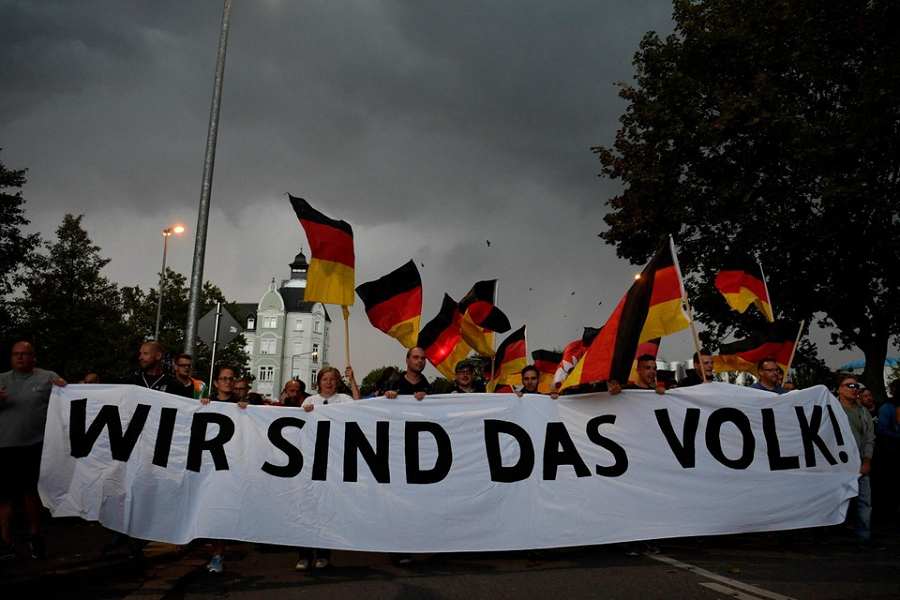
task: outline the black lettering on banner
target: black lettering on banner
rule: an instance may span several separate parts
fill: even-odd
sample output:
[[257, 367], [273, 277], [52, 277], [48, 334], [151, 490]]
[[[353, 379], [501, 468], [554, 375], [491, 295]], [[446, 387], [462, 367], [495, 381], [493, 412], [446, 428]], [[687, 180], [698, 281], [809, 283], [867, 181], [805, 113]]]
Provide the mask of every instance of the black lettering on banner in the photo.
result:
[[607, 424], [614, 424], [616, 420], [616, 415], [601, 415], [591, 419], [587, 424], [586, 428], [586, 432], [591, 442], [605, 449], [611, 453], [615, 460], [613, 465], [607, 466], [595, 465], [596, 473], [601, 476], [610, 477], [617, 477], [623, 475], [627, 470], [629, 461], [625, 449], [620, 445], [614, 441], [602, 435], [599, 431], [600, 425]]
[[830, 452], [826, 444], [819, 434], [823, 414], [821, 405], [814, 405], [812, 412], [811, 420], [808, 421], [804, 410], [802, 406], [795, 406], [795, 411], [797, 415], [801, 431], [801, 437], [803, 442], [806, 467], [816, 467], [815, 447], [819, 450], [829, 465], [835, 465], [838, 463]]
[[[721, 408], [711, 412], [706, 425], [706, 445], [711, 455], [722, 464], [732, 469], [743, 470], [748, 468], [752, 463], [755, 451], [755, 438], [748, 417], [738, 409], [732, 408]], [[738, 429], [742, 437], [742, 455], [736, 459], [731, 459], [724, 454], [721, 443], [721, 428], [727, 422], [733, 423]]]
[[175, 426], [177, 414], [177, 409], [169, 407], [165, 407], [161, 409], [159, 421], [159, 426], [156, 439], [152, 464], [163, 468], [167, 467]]
[[287, 478], [294, 477], [301, 472], [304, 460], [301, 450], [284, 438], [283, 430], [289, 427], [294, 427], [300, 430], [304, 427], [305, 421], [296, 417], [281, 417], [274, 420], [268, 427], [267, 436], [272, 445], [283, 452], [288, 457], [288, 463], [282, 466], [274, 465], [266, 461], [262, 467], [262, 471], [273, 476]]
[[[836, 443], [840, 447], [844, 446], [844, 441], [842, 433], [833, 410], [830, 404], [826, 405], [826, 406], [830, 421], [832, 425]], [[842, 449], [838, 452], [838, 459], [843, 463], [847, 463], [849, 459], [847, 452]]]
[[779, 441], [777, 435], [774, 411], [772, 408], [766, 408], [761, 410], [763, 423], [763, 430], [766, 442], [769, 465], [772, 471], [788, 470], [800, 468], [799, 456], [782, 456], [781, 454]]
[[591, 477], [591, 472], [580, 456], [564, 424], [560, 422], [547, 422], [543, 456], [543, 480], [556, 480], [558, 469], [561, 465], [571, 465], [578, 477]]
[[377, 421], [376, 426], [376, 450], [373, 448], [358, 424], [350, 421], [345, 424], [343, 473], [345, 482], [354, 482], [358, 480], [357, 457], [361, 455], [378, 483], [390, 483], [389, 460], [389, 421]]
[[[484, 421], [484, 427], [485, 447], [492, 481], [508, 483], [524, 480], [529, 477], [534, 467], [535, 454], [533, 444], [526, 430], [517, 424], [506, 421], [489, 419]], [[520, 454], [518, 461], [513, 465], [503, 466], [499, 437], [501, 433], [512, 437], [519, 446]]]
[[317, 424], [316, 438], [312, 473], [311, 478], [317, 481], [326, 481], [328, 462], [328, 454], [330, 439], [330, 427], [331, 423], [328, 421], [319, 421]]
[[[449, 472], [452, 465], [452, 448], [449, 436], [444, 428], [437, 423], [420, 421], [406, 421], [405, 426], [405, 447], [406, 481], [411, 484], [427, 484], [436, 483], [443, 480]], [[437, 456], [434, 466], [430, 469], [421, 469], [419, 461], [420, 456], [419, 437], [421, 433], [428, 433], [434, 438], [437, 449]]]
[[90, 427], [86, 428], [86, 411], [87, 399], [80, 399], [71, 401], [70, 408], [70, 437], [71, 455], [75, 458], [81, 458], [89, 455], [102, 430], [107, 428], [112, 459], [124, 462], [128, 460], [145, 425], [151, 406], [144, 404], [138, 404], [123, 435], [118, 406], [114, 405], [106, 405], [101, 408]]
[[664, 435], [669, 446], [677, 460], [683, 468], [694, 468], [696, 464], [696, 437], [699, 426], [700, 412], [699, 408], [690, 408], [686, 410], [681, 440], [675, 432], [667, 409], [659, 409], [654, 412], [661, 431]]
[[[209, 412], [211, 413], [198, 413], [194, 415], [191, 428], [186, 468], [191, 471], [199, 472], [202, 464], [202, 453], [207, 450], [213, 458], [215, 470], [228, 470], [229, 468], [224, 448], [225, 444], [232, 439], [235, 431], [235, 424], [226, 414]], [[206, 440], [206, 434], [209, 424], [218, 424], [218, 430], [212, 439]]]

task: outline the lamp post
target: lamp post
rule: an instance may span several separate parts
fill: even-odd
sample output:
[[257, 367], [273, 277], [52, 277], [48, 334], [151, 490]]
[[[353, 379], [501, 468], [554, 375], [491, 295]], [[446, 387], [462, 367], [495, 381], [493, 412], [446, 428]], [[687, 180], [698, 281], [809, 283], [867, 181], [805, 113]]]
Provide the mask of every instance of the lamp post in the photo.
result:
[[161, 311], [163, 294], [166, 278], [165, 272], [166, 268], [167, 252], [167, 246], [168, 238], [174, 234], [182, 234], [185, 230], [184, 226], [179, 224], [162, 230], [162, 234], [164, 241], [163, 247], [162, 266], [160, 274], [160, 282], [158, 292], [158, 303], [155, 323], [154, 336], [154, 340], [158, 341], [159, 335], [161, 316]]
[[[294, 372], [295, 371], [294, 362], [295, 358], [306, 356], [312, 356], [312, 360], [314, 363], [318, 363], [318, 357], [319, 353], [317, 349], [312, 351], [296, 354], [291, 354], [291, 369], [290, 378], [292, 379], [295, 377]], [[314, 383], [310, 382], [310, 389], [314, 389]]]

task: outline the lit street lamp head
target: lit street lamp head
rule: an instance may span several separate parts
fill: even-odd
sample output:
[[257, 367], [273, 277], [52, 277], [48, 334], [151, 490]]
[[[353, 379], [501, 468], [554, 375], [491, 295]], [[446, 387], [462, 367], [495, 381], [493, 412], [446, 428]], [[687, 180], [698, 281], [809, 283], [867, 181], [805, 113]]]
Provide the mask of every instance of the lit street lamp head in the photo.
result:
[[174, 234], [180, 234], [185, 231], [185, 227], [181, 224], [168, 227], [162, 230], [162, 234], [164, 237], [168, 237]]

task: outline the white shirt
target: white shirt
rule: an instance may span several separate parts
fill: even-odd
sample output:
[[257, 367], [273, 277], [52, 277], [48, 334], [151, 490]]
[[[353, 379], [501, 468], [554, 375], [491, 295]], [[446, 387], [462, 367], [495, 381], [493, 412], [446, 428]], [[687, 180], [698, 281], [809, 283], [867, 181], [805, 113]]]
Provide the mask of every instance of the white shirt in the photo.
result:
[[318, 394], [307, 397], [303, 402], [301, 406], [303, 407], [312, 406], [319, 406], [325, 404], [337, 404], [350, 402], [354, 401], [352, 397], [348, 395], [340, 393], [336, 393], [329, 397], [325, 398]]

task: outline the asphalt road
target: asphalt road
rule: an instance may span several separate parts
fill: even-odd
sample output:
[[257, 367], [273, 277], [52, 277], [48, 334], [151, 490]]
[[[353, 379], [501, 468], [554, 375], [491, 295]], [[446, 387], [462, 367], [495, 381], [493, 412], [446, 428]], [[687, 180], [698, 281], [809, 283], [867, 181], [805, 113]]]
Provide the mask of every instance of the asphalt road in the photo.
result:
[[206, 573], [209, 546], [198, 541], [183, 549], [161, 544], [149, 544], [140, 563], [128, 559], [123, 550], [102, 556], [100, 550], [111, 535], [97, 525], [70, 519], [56, 521], [48, 539], [49, 559], [40, 562], [23, 557], [0, 564], [0, 598], [95, 598], [176, 599], [227, 598], [231, 599], [282, 598], [375, 599], [422, 598], [426, 599], [533, 598], [560, 600], [571, 598], [645, 598], [688, 599], [736, 598], [746, 600], [900, 598], [900, 536], [895, 530], [883, 537], [884, 543], [862, 549], [843, 528], [655, 541], [660, 552], [632, 554], [633, 546], [596, 546], [536, 552], [477, 553], [416, 556], [410, 565], [398, 565], [385, 554], [335, 552], [331, 568], [307, 573], [295, 572], [296, 553], [292, 549], [251, 544], [230, 544], [223, 574]]

